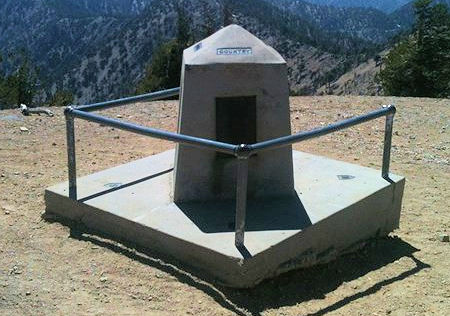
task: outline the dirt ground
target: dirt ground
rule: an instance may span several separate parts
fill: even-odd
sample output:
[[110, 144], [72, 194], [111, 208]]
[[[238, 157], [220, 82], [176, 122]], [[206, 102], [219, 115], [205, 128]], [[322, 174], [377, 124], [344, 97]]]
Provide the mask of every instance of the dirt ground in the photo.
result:
[[[331, 97], [291, 97], [292, 132], [310, 129], [379, 108], [382, 104], [395, 103], [399, 109], [395, 119], [391, 171], [407, 177], [400, 229], [388, 238], [382, 239], [354, 254], [346, 255], [326, 265], [289, 272], [249, 290], [234, 290], [211, 284], [183, 271], [174, 261], [167, 261], [76, 227], [65, 226], [42, 217], [45, 207], [43, 197], [45, 187], [67, 180], [65, 133], [65, 124], [62, 109], [54, 109], [55, 117], [38, 116], [24, 117], [15, 110], [0, 111], [0, 315], [317, 315], [450, 315], [450, 243], [440, 241], [439, 236], [450, 232], [450, 100], [379, 97]], [[172, 143], [142, 137], [91, 123], [76, 121], [78, 171], [80, 175], [86, 174], [173, 148]], [[298, 149], [379, 169], [381, 165], [384, 119], [378, 120], [295, 146]], [[106, 111], [109, 116], [172, 131], [176, 130], [177, 102], [169, 101], [131, 105]]]

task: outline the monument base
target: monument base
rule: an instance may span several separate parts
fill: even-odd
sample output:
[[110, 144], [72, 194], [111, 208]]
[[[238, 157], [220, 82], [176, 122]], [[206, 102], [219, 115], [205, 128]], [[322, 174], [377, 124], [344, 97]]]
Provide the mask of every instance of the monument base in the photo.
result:
[[68, 186], [67, 182], [48, 188], [45, 193], [46, 213], [55, 214], [70, 220], [83, 223], [87, 227], [159, 252], [179, 260], [188, 266], [213, 277], [217, 282], [233, 287], [252, 287], [264, 279], [275, 276], [286, 271], [329, 261], [341, 254], [352, 250], [366, 240], [378, 236], [384, 236], [398, 227], [405, 178], [391, 174], [390, 181], [381, 178], [380, 171], [297, 151], [293, 151], [295, 186], [298, 195], [289, 199], [248, 201], [244, 249], [237, 249], [234, 244], [234, 226], [235, 206], [233, 201], [176, 204], [172, 202], [174, 150], [162, 153], [83, 177], [78, 178], [78, 202], [68, 199]]

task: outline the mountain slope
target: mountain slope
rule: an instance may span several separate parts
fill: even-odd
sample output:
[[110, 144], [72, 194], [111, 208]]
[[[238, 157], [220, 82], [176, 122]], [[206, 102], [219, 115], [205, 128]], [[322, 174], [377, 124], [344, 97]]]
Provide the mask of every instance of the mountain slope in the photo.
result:
[[330, 32], [338, 32], [377, 43], [383, 43], [403, 29], [402, 21], [395, 20], [386, 14], [378, 10], [369, 8], [341, 8], [330, 6], [312, 4], [305, 1], [293, 0], [265, 0], [281, 9], [295, 14], [305, 20], [316, 24], [323, 30]]
[[144, 72], [145, 64], [150, 60], [152, 53], [161, 43], [175, 36], [176, 28], [176, 13], [171, 1], [155, 0], [151, 8], [124, 24], [115, 32], [111, 32], [95, 45], [91, 45], [90, 50], [78, 64], [65, 74], [62, 85], [65, 89], [76, 91], [76, 98], [81, 102], [117, 97], [131, 93], [135, 90], [135, 85]]
[[[105, 38], [100, 44], [100, 49], [92, 52], [83, 60], [79, 66], [73, 68], [65, 77], [63, 87], [77, 91], [78, 101], [95, 100], [119, 96], [130, 93], [134, 90], [137, 82], [142, 75], [145, 64], [150, 59], [151, 53], [161, 42], [175, 36], [176, 24], [176, 15], [172, 2], [162, 1], [153, 3], [151, 7], [136, 18], [122, 27], [120, 32]], [[239, 1], [233, 2], [233, 22], [241, 25], [280, 51], [288, 63], [291, 88], [295, 93], [314, 93], [317, 87], [321, 86], [326, 78], [335, 77], [342, 73], [348, 65], [344, 57], [324, 51], [323, 47], [327, 46], [320, 31], [312, 25], [305, 23], [299, 23], [297, 19], [291, 20], [285, 15], [282, 23], [279, 10], [264, 4], [254, 9], [259, 0], [248, 0], [244, 2]], [[186, 12], [192, 12], [193, 27], [201, 22], [200, 10], [198, 1], [188, 1], [186, 5]], [[355, 42], [342, 36], [341, 42], [329, 43], [328, 48], [335, 51], [340, 47], [348, 47], [357, 50], [362, 48]], [[216, 15], [220, 15], [220, 3], [210, 2]], [[293, 30], [296, 23], [299, 30]]]
[[[162, 43], [176, 36], [177, 25], [176, 5], [180, 1], [170, 0], [27, 0], [21, 1], [5, 0], [0, 3], [0, 51], [3, 55], [21, 47], [29, 51], [45, 79], [42, 85], [53, 92], [59, 87], [75, 92], [76, 102], [87, 102], [118, 97], [132, 93], [155, 49]], [[322, 85], [337, 78], [373, 50], [371, 43], [334, 30], [332, 24], [328, 29], [324, 29], [319, 19], [307, 18], [284, 10], [272, 3], [261, 0], [230, 0], [234, 22], [243, 26], [279, 51], [287, 61], [289, 68], [289, 80], [293, 93], [312, 94]], [[204, 6], [205, 2], [216, 22], [214, 29], [219, 28], [223, 19], [222, 1], [208, 0], [186, 0], [182, 4], [190, 19], [195, 39], [201, 39], [200, 27], [205, 21]]]
[[[118, 15], [123, 16], [136, 15], [142, 12], [153, 0], [66, 0], [66, 2], [74, 7], [77, 7], [84, 12], [96, 15]], [[64, 3], [60, 0], [52, 0], [56, 6], [59, 3]]]
[[[376, 77], [380, 70], [381, 64], [374, 59], [370, 59], [345, 73], [332, 83], [328, 83], [324, 85], [317, 90], [317, 94], [324, 95], [365, 95], [367, 96], [382, 95], [382, 87], [379, 82], [376, 81]], [[380, 55], [382, 59], [387, 53], [387, 51], [383, 51]]]
[[118, 32], [126, 22], [126, 19], [100, 14], [95, 15], [69, 1], [65, 2], [53, 0], [24, 0], [19, 2], [14, 0], [6, 0], [0, 4], [0, 51], [5, 55], [13, 53], [19, 48], [28, 51], [39, 67], [46, 72], [52, 73], [47, 76], [43, 73], [44, 77], [56, 78], [62, 75], [87, 54], [91, 47], [100, 41], [108, 34]]

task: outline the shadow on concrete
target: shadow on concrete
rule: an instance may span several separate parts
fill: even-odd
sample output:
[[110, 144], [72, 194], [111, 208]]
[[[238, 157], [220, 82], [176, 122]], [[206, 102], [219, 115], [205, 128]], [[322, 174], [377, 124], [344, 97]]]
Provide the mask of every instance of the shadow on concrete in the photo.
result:
[[[246, 221], [246, 231], [286, 230], [301, 230], [311, 225], [311, 221], [297, 193], [295, 196], [277, 199], [259, 200], [249, 200], [247, 204]], [[193, 202], [176, 203], [182, 212], [204, 233], [233, 232], [235, 228], [235, 218], [236, 210], [235, 201], [228, 201]]]
[[71, 238], [90, 242], [96, 245], [107, 248], [115, 252], [146, 265], [159, 269], [176, 277], [179, 281], [199, 289], [212, 298], [223, 307], [239, 315], [259, 315], [266, 310], [295, 305], [312, 300], [323, 299], [329, 293], [335, 290], [345, 282], [349, 282], [396, 261], [404, 257], [408, 257], [415, 263], [414, 267], [397, 275], [374, 284], [367, 289], [362, 291], [355, 289], [355, 293], [308, 316], [320, 316], [339, 309], [352, 302], [375, 293], [384, 287], [407, 278], [431, 266], [418, 260], [413, 254], [419, 250], [397, 237], [388, 237], [369, 241], [364, 248], [355, 253], [342, 256], [330, 263], [293, 271], [285, 273], [275, 278], [263, 282], [251, 289], [232, 289], [220, 285], [210, 278], [174, 259], [148, 249], [138, 247], [132, 243], [121, 240], [115, 240], [110, 236], [91, 230], [82, 225], [56, 217], [45, 219], [48, 221], [58, 221], [71, 228]]
[[113, 192], [129, 187], [143, 182], [157, 177], [168, 173], [173, 171], [173, 168], [170, 168], [170, 169], [162, 171], [158, 173], [150, 175], [151, 176], [144, 177], [128, 183], [123, 184], [121, 183], [115, 183], [114, 186], [109, 189], [93, 194], [90, 195], [80, 199], [78, 199], [78, 201], [83, 203], [84, 202]]
[[235, 247], [237, 248], [237, 249], [241, 254], [244, 259], [248, 259], [252, 257], [251, 253], [248, 250], [245, 245], [240, 245]]
[[385, 176], [383, 176], [383, 180], [384, 179], [391, 184], [395, 184], [395, 180], [394, 182], [390, 177], [389, 179], [389, 175]]

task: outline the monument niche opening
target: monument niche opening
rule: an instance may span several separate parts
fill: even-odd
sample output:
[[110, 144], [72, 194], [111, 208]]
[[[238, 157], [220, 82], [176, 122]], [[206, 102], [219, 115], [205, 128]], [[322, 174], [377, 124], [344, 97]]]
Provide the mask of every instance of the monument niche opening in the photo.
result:
[[[215, 97], [216, 117], [216, 140], [221, 142], [233, 144], [237, 145], [242, 144], [252, 144], [256, 143], [256, 96], [236, 96], [232, 97]], [[214, 179], [212, 191], [218, 196], [221, 196], [222, 192], [229, 191], [236, 191], [235, 185], [236, 181], [234, 169], [235, 169], [235, 157], [225, 153], [216, 152], [216, 158], [213, 164]], [[227, 177], [231, 177], [231, 181], [223, 181]]]
[[[216, 98], [216, 140], [222, 142], [238, 145], [239, 144], [251, 144], [256, 143], [256, 96], [239, 96], [235, 97], [224, 97]], [[220, 154], [221, 157], [231, 157], [230, 155]]]

